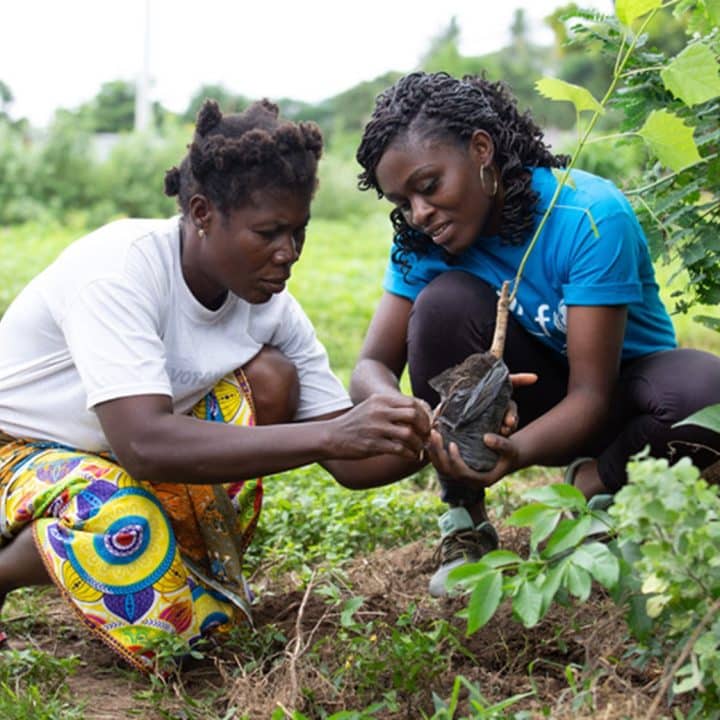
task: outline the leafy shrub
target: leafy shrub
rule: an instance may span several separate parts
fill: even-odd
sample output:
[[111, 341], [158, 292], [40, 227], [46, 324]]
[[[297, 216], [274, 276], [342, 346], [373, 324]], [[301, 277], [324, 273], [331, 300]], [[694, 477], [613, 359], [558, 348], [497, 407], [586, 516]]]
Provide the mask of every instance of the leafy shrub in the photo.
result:
[[175, 124], [166, 128], [162, 136], [150, 133], [135, 133], [120, 135], [108, 158], [98, 167], [98, 200], [93, 216], [94, 224], [101, 224], [114, 215], [134, 217], [167, 217], [177, 212], [176, 200], [164, 195], [163, 184], [165, 172], [171, 167], [178, 164], [186, 152], [186, 146], [191, 133], [191, 128]]
[[666, 674], [667, 684], [673, 679], [672, 692], [676, 694], [696, 690], [695, 711], [717, 710], [720, 705], [720, 564], [718, 557], [720, 542], [720, 495], [717, 487], [708, 485], [687, 457], [670, 466], [665, 459], [644, 458], [631, 462], [628, 468], [630, 482], [617, 493], [610, 515], [615, 519], [625, 556], [632, 558], [632, 570], [639, 575], [646, 613], [652, 620], [652, 633], [647, 633], [645, 624], [630, 626], [640, 638], [639, 650], [642, 657], [658, 657], [675, 661]]

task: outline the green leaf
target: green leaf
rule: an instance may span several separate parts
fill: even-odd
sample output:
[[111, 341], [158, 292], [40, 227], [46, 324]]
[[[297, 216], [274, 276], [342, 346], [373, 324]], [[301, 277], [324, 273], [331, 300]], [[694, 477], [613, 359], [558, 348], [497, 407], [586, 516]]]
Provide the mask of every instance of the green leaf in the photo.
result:
[[513, 599], [512, 606], [514, 612], [520, 619], [525, 627], [533, 627], [539, 620], [542, 607], [543, 595], [539, 588], [533, 583], [529, 581], [525, 581], [521, 585], [517, 594]]
[[595, 542], [582, 545], [576, 549], [571, 558], [572, 562], [579, 566], [584, 567], [588, 570], [594, 579], [608, 589], [614, 588], [619, 581], [620, 567], [618, 559], [607, 546], [601, 543]]
[[646, 603], [646, 611], [649, 618], [657, 618], [662, 612], [664, 608], [672, 598], [667, 594], [656, 594], [658, 595], [653, 595], [647, 598]]
[[559, 483], [538, 488], [534, 488], [524, 493], [523, 497], [546, 505], [553, 508], [568, 510], [581, 510], [585, 508], [587, 503], [583, 494], [578, 489], [571, 485], [564, 483]]
[[482, 578], [475, 587], [471, 595], [468, 607], [467, 634], [472, 634], [482, 627], [491, 619], [498, 607], [502, 596], [502, 573], [498, 571], [491, 571]]
[[540, 94], [550, 99], [558, 101], [570, 101], [575, 107], [577, 112], [590, 111], [604, 113], [604, 108], [589, 91], [584, 87], [572, 84], [556, 78], [544, 77], [536, 82], [536, 88]]
[[591, 576], [584, 568], [578, 566], [571, 562], [568, 566], [565, 575], [565, 586], [571, 594], [583, 602], [587, 600], [590, 594], [592, 585]]
[[627, 618], [628, 624], [634, 636], [642, 641], [646, 641], [650, 636], [653, 629], [653, 620], [647, 615], [646, 598], [641, 595], [637, 594], [631, 596], [628, 603], [629, 607]]
[[720, 95], [720, 67], [711, 49], [702, 43], [697, 43], [684, 49], [660, 74], [667, 89], [688, 106], [692, 106], [706, 102]]
[[720, 0], [705, 0], [705, 6], [706, 12], [712, 23], [716, 25], [720, 26]]
[[653, 573], [646, 577], [642, 584], [641, 589], [643, 593], [647, 594], [664, 592], [668, 587], [669, 583], [666, 579], [662, 579]]
[[564, 574], [569, 563], [569, 559], [565, 558], [559, 563], [550, 569], [540, 587], [542, 595], [542, 604], [540, 617], [543, 617], [550, 607], [564, 576]]
[[349, 599], [344, 605], [340, 619], [342, 627], [349, 627], [354, 624], [352, 617], [357, 610], [364, 602], [364, 597], [358, 596]]
[[516, 553], [508, 550], [495, 550], [488, 553], [482, 557], [482, 561], [488, 566], [494, 568], [514, 564], [520, 562], [521, 560], [520, 556]]
[[707, 407], [674, 424], [673, 427], [689, 424], [696, 425], [712, 430], [716, 432], [720, 432], [720, 404], [715, 404]]
[[697, 147], [693, 138], [693, 128], [686, 126], [680, 118], [665, 110], [654, 110], [650, 114], [642, 128], [638, 132], [661, 163], [672, 170], [677, 172], [701, 160]]
[[575, 546], [583, 540], [587, 535], [592, 523], [592, 519], [589, 515], [576, 519], [564, 519], [559, 523], [558, 527], [548, 541], [542, 553], [542, 556], [548, 558], [553, 556]]
[[672, 689], [675, 694], [681, 694], [699, 688], [702, 683], [702, 676], [696, 664], [689, 663], [678, 671], [677, 676], [686, 675], [686, 677], [673, 683]]
[[464, 563], [451, 570], [448, 576], [446, 583], [447, 589], [451, 589], [458, 584], [469, 585], [477, 582], [489, 572], [493, 569], [486, 561], [485, 555], [480, 561], [469, 563]]
[[546, 539], [555, 529], [562, 515], [562, 511], [550, 508], [546, 508], [543, 513], [536, 520], [532, 527], [530, 540], [532, 549], [536, 550], [539, 543]]
[[524, 527], [532, 526], [543, 513], [547, 511], [547, 506], [542, 503], [533, 503], [520, 507], [517, 511], [513, 512], [506, 522], [509, 526]]
[[662, 0], [616, 0], [615, 7], [616, 16], [625, 26], [630, 27], [633, 21], [653, 10], [660, 8], [662, 4]]

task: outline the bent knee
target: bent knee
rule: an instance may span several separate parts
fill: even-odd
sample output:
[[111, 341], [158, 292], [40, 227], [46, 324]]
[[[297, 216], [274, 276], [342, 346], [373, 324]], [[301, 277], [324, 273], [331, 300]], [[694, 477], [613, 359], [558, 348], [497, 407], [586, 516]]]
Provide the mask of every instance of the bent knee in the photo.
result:
[[411, 356], [440, 353], [444, 356], [455, 358], [454, 362], [458, 362], [471, 353], [486, 350], [492, 338], [497, 297], [493, 288], [479, 278], [462, 271], [447, 271], [431, 281], [419, 294], [412, 306], [408, 327], [408, 351]]
[[279, 349], [266, 345], [243, 369], [250, 385], [252, 392], [257, 424], [274, 424], [288, 422], [294, 418], [298, 408], [300, 387], [297, 368]]

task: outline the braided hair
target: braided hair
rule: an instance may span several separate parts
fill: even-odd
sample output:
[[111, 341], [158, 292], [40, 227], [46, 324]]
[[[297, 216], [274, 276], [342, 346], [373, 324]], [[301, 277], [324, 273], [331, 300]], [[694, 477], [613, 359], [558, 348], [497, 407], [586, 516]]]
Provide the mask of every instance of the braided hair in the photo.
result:
[[178, 204], [183, 215], [188, 214], [190, 201], [194, 194], [203, 193], [223, 213], [245, 206], [250, 201], [252, 192], [260, 189], [277, 188], [306, 193], [308, 198], [312, 196], [317, 183], [317, 166], [322, 150], [322, 135], [318, 126], [311, 122], [296, 123], [280, 121], [278, 106], [265, 99], [254, 103], [242, 113], [223, 115], [216, 101], [207, 99], [198, 112], [194, 137], [187, 154], [178, 167], [171, 168], [165, 175], [165, 195], [178, 197]]
[[[535, 224], [534, 212], [539, 196], [531, 189], [531, 174], [527, 171], [534, 167], [562, 167], [569, 161], [568, 156], [552, 154], [543, 140], [543, 134], [528, 112], [521, 114], [517, 108], [517, 101], [503, 82], [492, 82], [481, 76], [466, 76], [459, 80], [444, 72], [431, 73], [415, 72], [401, 78], [377, 97], [374, 110], [365, 128], [356, 157], [363, 170], [360, 174], [358, 186], [362, 190], [374, 189], [382, 197], [376, 174], [377, 165], [392, 141], [413, 133], [423, 140], [432, 139], [450, 141], [465, 150], [476, 129], [485, 130], [493, 140], [495, 151], [494, 157], [504, 192], [499, 234], [504, 241], [513, 244], [521, 244], [527, 240]], [[408, 225], [400, 209], [396, 208], [389, 214], [395, 231], [394, 257], [405, 266], [407, 253], [424, 254], [433, 246], [431, 238]]]

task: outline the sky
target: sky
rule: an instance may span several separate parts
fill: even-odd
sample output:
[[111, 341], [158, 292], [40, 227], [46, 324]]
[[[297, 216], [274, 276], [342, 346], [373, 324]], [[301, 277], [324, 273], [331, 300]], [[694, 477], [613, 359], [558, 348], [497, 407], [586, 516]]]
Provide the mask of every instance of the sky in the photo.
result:
[[[558, 0], [445, 0], [425, 3], [417, 0], [378, 0], [330, 1], [251, 0], [24, 0], [4, 3], [0, 23], [0, 78], [10, 89], [15, 99], [9, 109], [12, 118], [27, 117], [37, 128], [47, 125], [57, 107], [74, 108], [95, 96], [104, 82], [119, 79], [134, 82], [142, 75], [146, 55], [151, 97], [176, 113], [184, 111], [192, 94], [203, 84], [221, 84], [230, 91], [250, 97], [290, 97], [315, 103], [390, 70], [413, 71], [430, 42], [456, 16], [461, 31], [460, 52], [478, 56], [498, 49], [507, 44], [513, 12], [523, 6], [534, 42], [550, 43], [553, 36], [541, 20], [565, 2]], [[613, 0], [581, 0], [581, 6], [612, 12]], [[149, 52], [145, 53], [146, 16], [149, 20]]]

